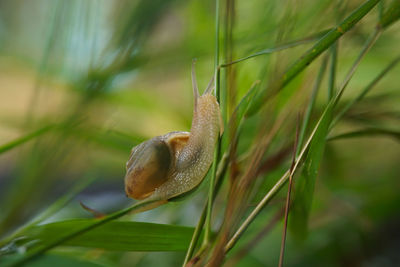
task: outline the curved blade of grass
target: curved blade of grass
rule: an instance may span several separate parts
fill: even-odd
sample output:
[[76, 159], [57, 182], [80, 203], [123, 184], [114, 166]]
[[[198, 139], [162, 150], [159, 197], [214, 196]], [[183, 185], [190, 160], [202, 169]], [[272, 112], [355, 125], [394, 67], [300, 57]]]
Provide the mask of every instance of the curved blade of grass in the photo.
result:
[[328, 102], [335, 94], [335, 84], [336, 74], [337, 58], [338, 42], [337, 42], [333, 44], [330, 49], [331, 54], [330, 69], [329, 77], [328, 92]]
[[258, 56], [270, 54], [284, 50], [298, 46], [309, 43], [315, 40], [320, 38], [330, 31], [332, 29], [328, 29], [317, 33], [305, 38], [300, 39], [285, 43], [272, 48], [268, 48], [255, 53], [250, 55], [233, 61], [228, 63], [221, 64], [220, 67], [223, 68], [236, 64], [241, 62]]
[[11, 235], [0, 242], [0, 246], [1, 246], [10, 242], [15, 238], [21, 235], [36, 225], [40, 223], [54, 214], [62, 208], [68, 203], [80, 192], [93, 182], [96, 179], [92, 177], [88, 179], [83, 179], [79, 182], [67, 193], [57, 200], [50, 206], [36, 217], [19, 228], [11, 234]]
[[400, 62], [400, 56], [398, 56], [380, 73], [379, 73], [373, 81], [364, 88], [358, 96], [350, 100], [341, 111], [337, 114], [332, 122], [332, 128], [342, 117], [352, 106], [358, 102], [372, 89], [373, 89], [376, 84], [391, 70]]
[[[104, 264], [97, 263], [85, 260], [78, 256], [74, 257], [67, 255], [53, 253], [49, 255], [45, 255], [41, 258], [37, 260], [30, 263], [28, 267], [51, 267], [55, 266], [60, 267], [66, 267], [70, 266], [77, 267], [104, 267]], [[2, 262], [2, 266], [8, 266], [12, 264], [15, 260], [22, 256], [20, 255], [13, 255], [2, 258], [1, 264]]]
[[69, 231], [61, 232], [57, 235], [58, 236], [42, 246], [33, 249], [28, 252], [21, 258], [12, 263], [11, 266], [20, 266], [26, 263], [32, 259], [37, 257], [49, 250], [68, 241], [89, 231], [95, 228], [114, 220], [123, 216], [130, 212], [139, 210], [145, 208], [150, 205], [155, 204], [161, 200], [153, 199], [155, 200], [146, 200], [138, 202], [131, 206], [111, 214], [99, 220], [91, 220], [90, 223], [81, 226], [76, 228]]
[[81, 129], [77, 129], [72, 132], [76, 138], [83, 138], [98, 145], [103, 147], [121, 151], [126, 152], [128, 147], [129, 148], [136, 145], [146, 140], [144, 137], [136, 135], [130, 135], [119, 131], [113, 130], [107, 130], [92, 126], [93, 127]]
[[[112, 221], [68, 240], [62, 245], [67, 246], [97, 248], [108, 250], [121, 251], [182, 251], [186, 249], [190, 241], [194, 229], [190, 227], [162, 224], [147, 223], [143, 222], [121, 221]], [[45, 244], [52, 241], [60, 233], [79, 230], [80, 228], [89, 226], [94, 223], [92, 219], [76, 219], [36, 226], [28, 232], [28, 239], [35, 240], [39, 240]]]
[[326, 137], [328, 133], [332, 117], [333, 105], [329, 105], [326, 114], [320, 122], [318, 129], [315, 133], [314, 137], [310, 143], [310, 147], [305, 160], [301, 176], [297, 180], [295, 187], [295, 192], [291, 214], [290, 223], [289, 227], [298, 238], [303, 239], [306, 237], [307, 224], [313, 198], [315, 183], [318, 171], [325, 147]]
[[[286, 86], [290, 82], [298, 75], [312, 62], [323, 52], [327, 49], [337, 40], [345, 33], [348, 31], [366, 15], [380, 0], [371, 0], [367, 1], [354, 11], [333, 29], [330, 31], [323, 37], [311, 48], [289, 67], [284, 74], [281, 79], [277, 86], [279, 90]], [[254, 114], [261, 108], [265, 101], [267, 94], [267, 90], [263, 90], [259, 92], [257, 97], [255, 97], [250, 106], [248, 114], [250, 116]]]
[[383, 135], [395, 138], [398, 141], [400, 141], [400, 131], [390, 130], [392, 129], [376, 128], [367, 128], [369, 129], [364, 129], [362, 130], [349, 132], [333, 136], [327, 138], [327, 141], [332, 141], [342, 139], [352, 138], [367, 137]]
[[319, 131], [321, 123], [332, 109], [335, 103], [335, 99], [332, 99], [329, 103], [320, 117], [318, 121], [298, 156], [293, 167], [285, 172], [282, 176], [266, 195], [263, 198], [257, 205], [250, 214], [244, 221], [226, 245], [225, 250], [227, 252], [235, 245], [237, 241], [244, 232], [256, 217], [260, 211], [264, 208], [286, 183], [291, 175], [293, 175], [297, 169], [299, 165], [311, 143], [317, 131]]
[[33, 132], [17, 139], [8, 143], [4, 144], [0, 146], [0, 154], [12, 149], [33, 139], [48, 132], [49, 131], [55, 127], [52, 125], [48, 125]]
[[299, 137], [296, 150], [296, 157], [299, 154], [301, 146], [302, 146], [305, 134], [309, 126], [309, 122], [311, 115], [312, 111], [314, 107], [317, 95], [318, 92], [321, 85], [322, 79], [324, 74], [326, 70], [327, 62], [327, 58], [325, 58], [322, 63], [316, 80], [312, 91], [311, 97], [306, 110], [299, 135]]
[[[315, 144], [313, 150], [315, 150], [315, 156], [322, 156], [323, 148], [320, 147], [324, 142], [313, 141], [316, 135], [320, 137], [326, 135], [330, 130], [329, 126], [331, 119], [333, 109], [340, 99], [350, 80], [364, 55], [367, 53], [380, 35], [380, 30], [376, 30], [365, 43], [363, 48], [353, 65], [346, 76], [344, 81], [335, 97], [330, 100], [327, 106], [324, 110], [313, 130], [298, 156], [292, 169], [287, 170], [283, 175], [257, 205], [250, 214], [243, 222], [236, 232], [234, 234], [225, 247], [226, 252], [230, 250], [235, 245], [237, 241], [263, 208], [264, 208], [286, 183], [291, 175], [292, 177], [308, 149], [311, 148], [312, 141]], [[308, 166], [311, 174], [315, 168], [315, 166]], [[328, 129], [325, 129], [327, 126], [328, 121]], [[292, 221], [294, 217], [292, 214]], [[309, 162], [310, 165], [313, 163]]]
[[384, 12], [379, 23], [379, 26], [383, 28], [383, 29], [386, 28], [395, 22], [399, 19], [400, 19], [400, 1], [396, 0], [392, 0], [392, 2], [388, 8], [386, 12]]
[[333, 105], [329, 105], [323, 120], [321, 120], [319, 128], [312, 141], [304, 163], [304, 167], [295, 187], [295, 195], [293, 199], [293, 204], [290, 228], [293, 233], [298, 240], [303, 240], [307, 236], [308, 226], [308, 220], [312, 204], [314, 189], [319, 167], [323, 156], [326, 142], [326, 138], [331, 128], [331, 124], [333, 115], [333, 107], [337, 104], [354, 73], [363, 58], [376, 41], [380, 34], [380, 30], [375, 30], [366, 41], [361, 51], [346, 76], [344, 81], [341, 86], [339, 92], [334, 99]]

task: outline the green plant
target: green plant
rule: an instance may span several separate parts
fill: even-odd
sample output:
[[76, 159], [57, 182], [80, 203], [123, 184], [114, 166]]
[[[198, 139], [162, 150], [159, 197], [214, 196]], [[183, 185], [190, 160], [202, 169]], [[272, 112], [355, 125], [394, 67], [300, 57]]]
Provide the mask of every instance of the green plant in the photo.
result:
[[[355, 254], [354, 264], [361, 264], [368, 256], [354, 249], [359, 244], [367, 246], [382, 237], [374, 237], [384, 223], [399, 220], [395, 216], [400, 199], [392, 189], [399, 186], [395, 176], [398, 172], [399, 108], [398, 77], [393, 74], [400, 59], [396, 45], [400, 37], [397, 22], [400, 12], [399, 1], [313, 1], [301, 7], [296, 1], [239, 2], [234, 0], [199, 2], [141, 0], [106, 2], [54, 1], [47, 10], [51, 17], [45, 38], [32, 38], [44, 53], [24, 55], [18, 48], [19, 40], [6, 32], [0, 38], [10, 38], [1, 49], [3, 55], [11, 55], [16, 67], [36, 64], [37, 76], [30, 74], [34, 85], [26, 113], [16, 125], [9, 114], [2, 115], [2, 124], [27, 134], [0, 145], [0, 152], [7, 162], [15, 162], [11, 173], [12, 181], [1, 189], [0, 246], [0, 265], [44, 264], [121, 265], [154, 265], [158, 262], [133, 251], [179, 251], [175, 254], [161, 255], [159, 264], [198, 266], [226, 266], [305, 265], [340, 265]], [[206, 180], [198, 190], [146, 214], [132, 214], [152, 202], [146, 200], [132, 204], [126, 199], [88, 192], [97, 186], [106, 191], [108, 186], [118, 184], [119, 196], [123, 194], [124, 163], [132, 146], [144, 140], [180, 127], [188, 131], [191, 115], [190, 64], [193, 57], [199, 58], [200, 81], [208, 80], [215, 73], [216, 97], [220, 103], [225, 129], [217, 144], [213, 163]], [[10, 1], [4, 3], [0, 17], [7, 22], [8, 32], [24, 27], [21, 36], [28, 36], [29, 27], [4, 15], [28, 12]], [[107, 7], [114, 7], [113, 21], [100, 20]], [[62, 96], [56, 108], [46, 105], [55, 98], [54, 91]], [[195, 228], [185, 227], [188, 219], [179, 217], [197, 217], [189, 222], [197, 222]], [[75, 198], [82, 201], [91, 213], [83, 213]], [[110, 28], [107, 35], [99, 31], [107, 21]], [[387, 153], [375, 152], [383, 141]], [[370, 94], [374, 88], [386, 91], [380, 94]], [[156, 223], [146, 223], [135, 221], [144, 218]], [[354, 137], [369, 137], [356, 143]], [[102, 199], [115, 203], [108, 207]], [[341, 241], [349, 245], [340, 250]], [[73, 216], [63, 215], [62, 211], [69, 211]], [[377, 190], [369, 195], [370, 186]], [[160, 219], [161, 214], [166, 214], [167, 220]], [[393, 141], [386, 141], [386, 137], [394, 137]], [[89, 196], [96, 196], [92, 204]]]

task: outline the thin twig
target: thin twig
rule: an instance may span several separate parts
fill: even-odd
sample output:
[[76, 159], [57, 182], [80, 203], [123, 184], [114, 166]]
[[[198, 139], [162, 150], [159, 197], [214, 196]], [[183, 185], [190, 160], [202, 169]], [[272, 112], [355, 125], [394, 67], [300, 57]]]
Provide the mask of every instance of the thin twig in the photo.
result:
[[227, 267], [230, 266], [236, 266], [240, 259], [242, 258], [257, 245], [257, 243], [261, 241], [273, 228], [280, 220], [283, 216], [284, 214], [284, 210], [283, 208], [278, 210], [274, 216], [269, 221], [261, 231], [251, 240], [242, 248], [237, 252], [236, 252], [234, 256], [230, 258], [226, 264]]
[[291, 199], [291, 193], [293, 181], [293, 169], [295, 165], [295, 164], [297, 145], [299, 138], [299, 124], [300, 118], [298, 117], [296, 129], [296, 133], [295, 142], [293, 147], [293, 151], [292, 162], [290, 169], [289, 183], [286, 201], [285, 210], [285, 215], [283, 231], [282, 238], [281, 246], [279, 263], [279, 267], [283, 266], [284, 253], [286, 241], [287, 227], [288, 222], [289, 210]]
[[[205, 222], [205, 235], [203, 241], [203, 248], [207, 246], [210, 242], [211, 230], [211, 218], [212, 214], [213, 198], [215, 182], [218, 163], [220, 155], [221, 145], [221, 139], [222, 138], [218, 137], [216, 147], [214, 154], [214, 158], [212, 168], [211, 179], [210, 179], [208, 200], [206, 221]], [[215, 82], [215, 93], [217, 101], [220, 102], [220, 80], [219, 57], [219, 20], [220, 22], [219, 15], [219, 0], [216, 0], [215, 5], [216, 8], [215, 21], [215, 73], [216, 77]]]

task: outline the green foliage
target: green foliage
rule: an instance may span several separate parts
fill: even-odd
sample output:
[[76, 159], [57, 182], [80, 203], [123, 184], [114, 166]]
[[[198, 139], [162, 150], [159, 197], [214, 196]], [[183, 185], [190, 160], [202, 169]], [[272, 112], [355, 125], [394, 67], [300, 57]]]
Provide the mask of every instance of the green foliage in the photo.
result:
[[305, 239], [307, 233], [309, 217], [314, 193], [315, 183], [323, 156], [326, 143], [326, 139], [331, 121], [334, 102], [332, 99], [321, 117], [310, 145], [304, 163], [303, 169], [300, 176], [296, 180], [295, 196], [293, 200], [293, 208], [291, 214], [291, 223], [290, 225], [294, 234], [300, 239]]
[[400, 18], [400, 2], [396, 0], [392, 0], [390, 5], [387, 9], [385, 13], [383, 15], [379, 23], [379, 24], [382, 28], [386, 28], [395, 22]]
[[[117, 221], [112, 221], [93, 230], [73, 238], [65, 243], [66, 246], [70, 246], [99, 248], [108, 250], [127, 251], [182, 251], [186, 249], [188, 245], [194, 228], [179, 226], [137, 222]], [[61, 232], [67, 232], [91, 224], [92, 220], [77, 219], [41, 225], [33, 228], [25, 235], [28, 240], [40, 240], [40, 243], [45, 244], [49, 242]]]
[[[177, 266], [190, 261], [201, 266], [275, 266], [278, 262], [288, 181], [292, 176], [294, 185], [288, 212], [290, 230], [286, 239], [284, 266], [304, 266], [381, 265], [380, 259], [397, 264], [393, 244], [397, 243], [399, 204], [398, 187], [400, 130], [399, 57], [398, 53], [400, 2], [396, 0], [334, 1], [244, 1], [228, 0], [206, 1], [115, 1], [42, 0], [33, 2], [0, 1], [0, 167], [0, 266]], [[190, 63], [196, 57], [200, 91], [214, 74], [225, 129], [211, 169], [202, 185], [184, 196], [152, 210], [143, 212], [157, 203], [144, 201], [134, 202], [125, 197], [123, 177], [131, 148], [144, 140], [173, 131], [188, 131], [191, 124], [193, 102], [190, 78]], [[79, 202], [89, 207], [84, 211]], [[375, 244], [384, 244], [378, 251]]]

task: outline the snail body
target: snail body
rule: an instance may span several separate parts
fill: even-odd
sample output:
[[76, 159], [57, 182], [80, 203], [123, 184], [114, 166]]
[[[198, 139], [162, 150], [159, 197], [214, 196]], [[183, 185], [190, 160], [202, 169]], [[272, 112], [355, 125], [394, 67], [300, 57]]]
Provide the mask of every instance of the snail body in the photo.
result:
[[193, 66], [192, 68], [192, 78], [194, 98], [194, 106], [192, 123], [190, 132], [171, 132], [164, 135], [155, 137], [138, 145], [132, 149], [130, 158], [126, 165], [127, 172], [125, 178], [125, 189], [127, 196], [136, 199], [152, 199], [167, 200], [187, 192], [198, 186], [207, 173], [213, 160], [213, 155], [216, 143], [222, 127], [219, 105], [216, 99], [212, 94], [212, 80], [201, 97], [199, 94]]

